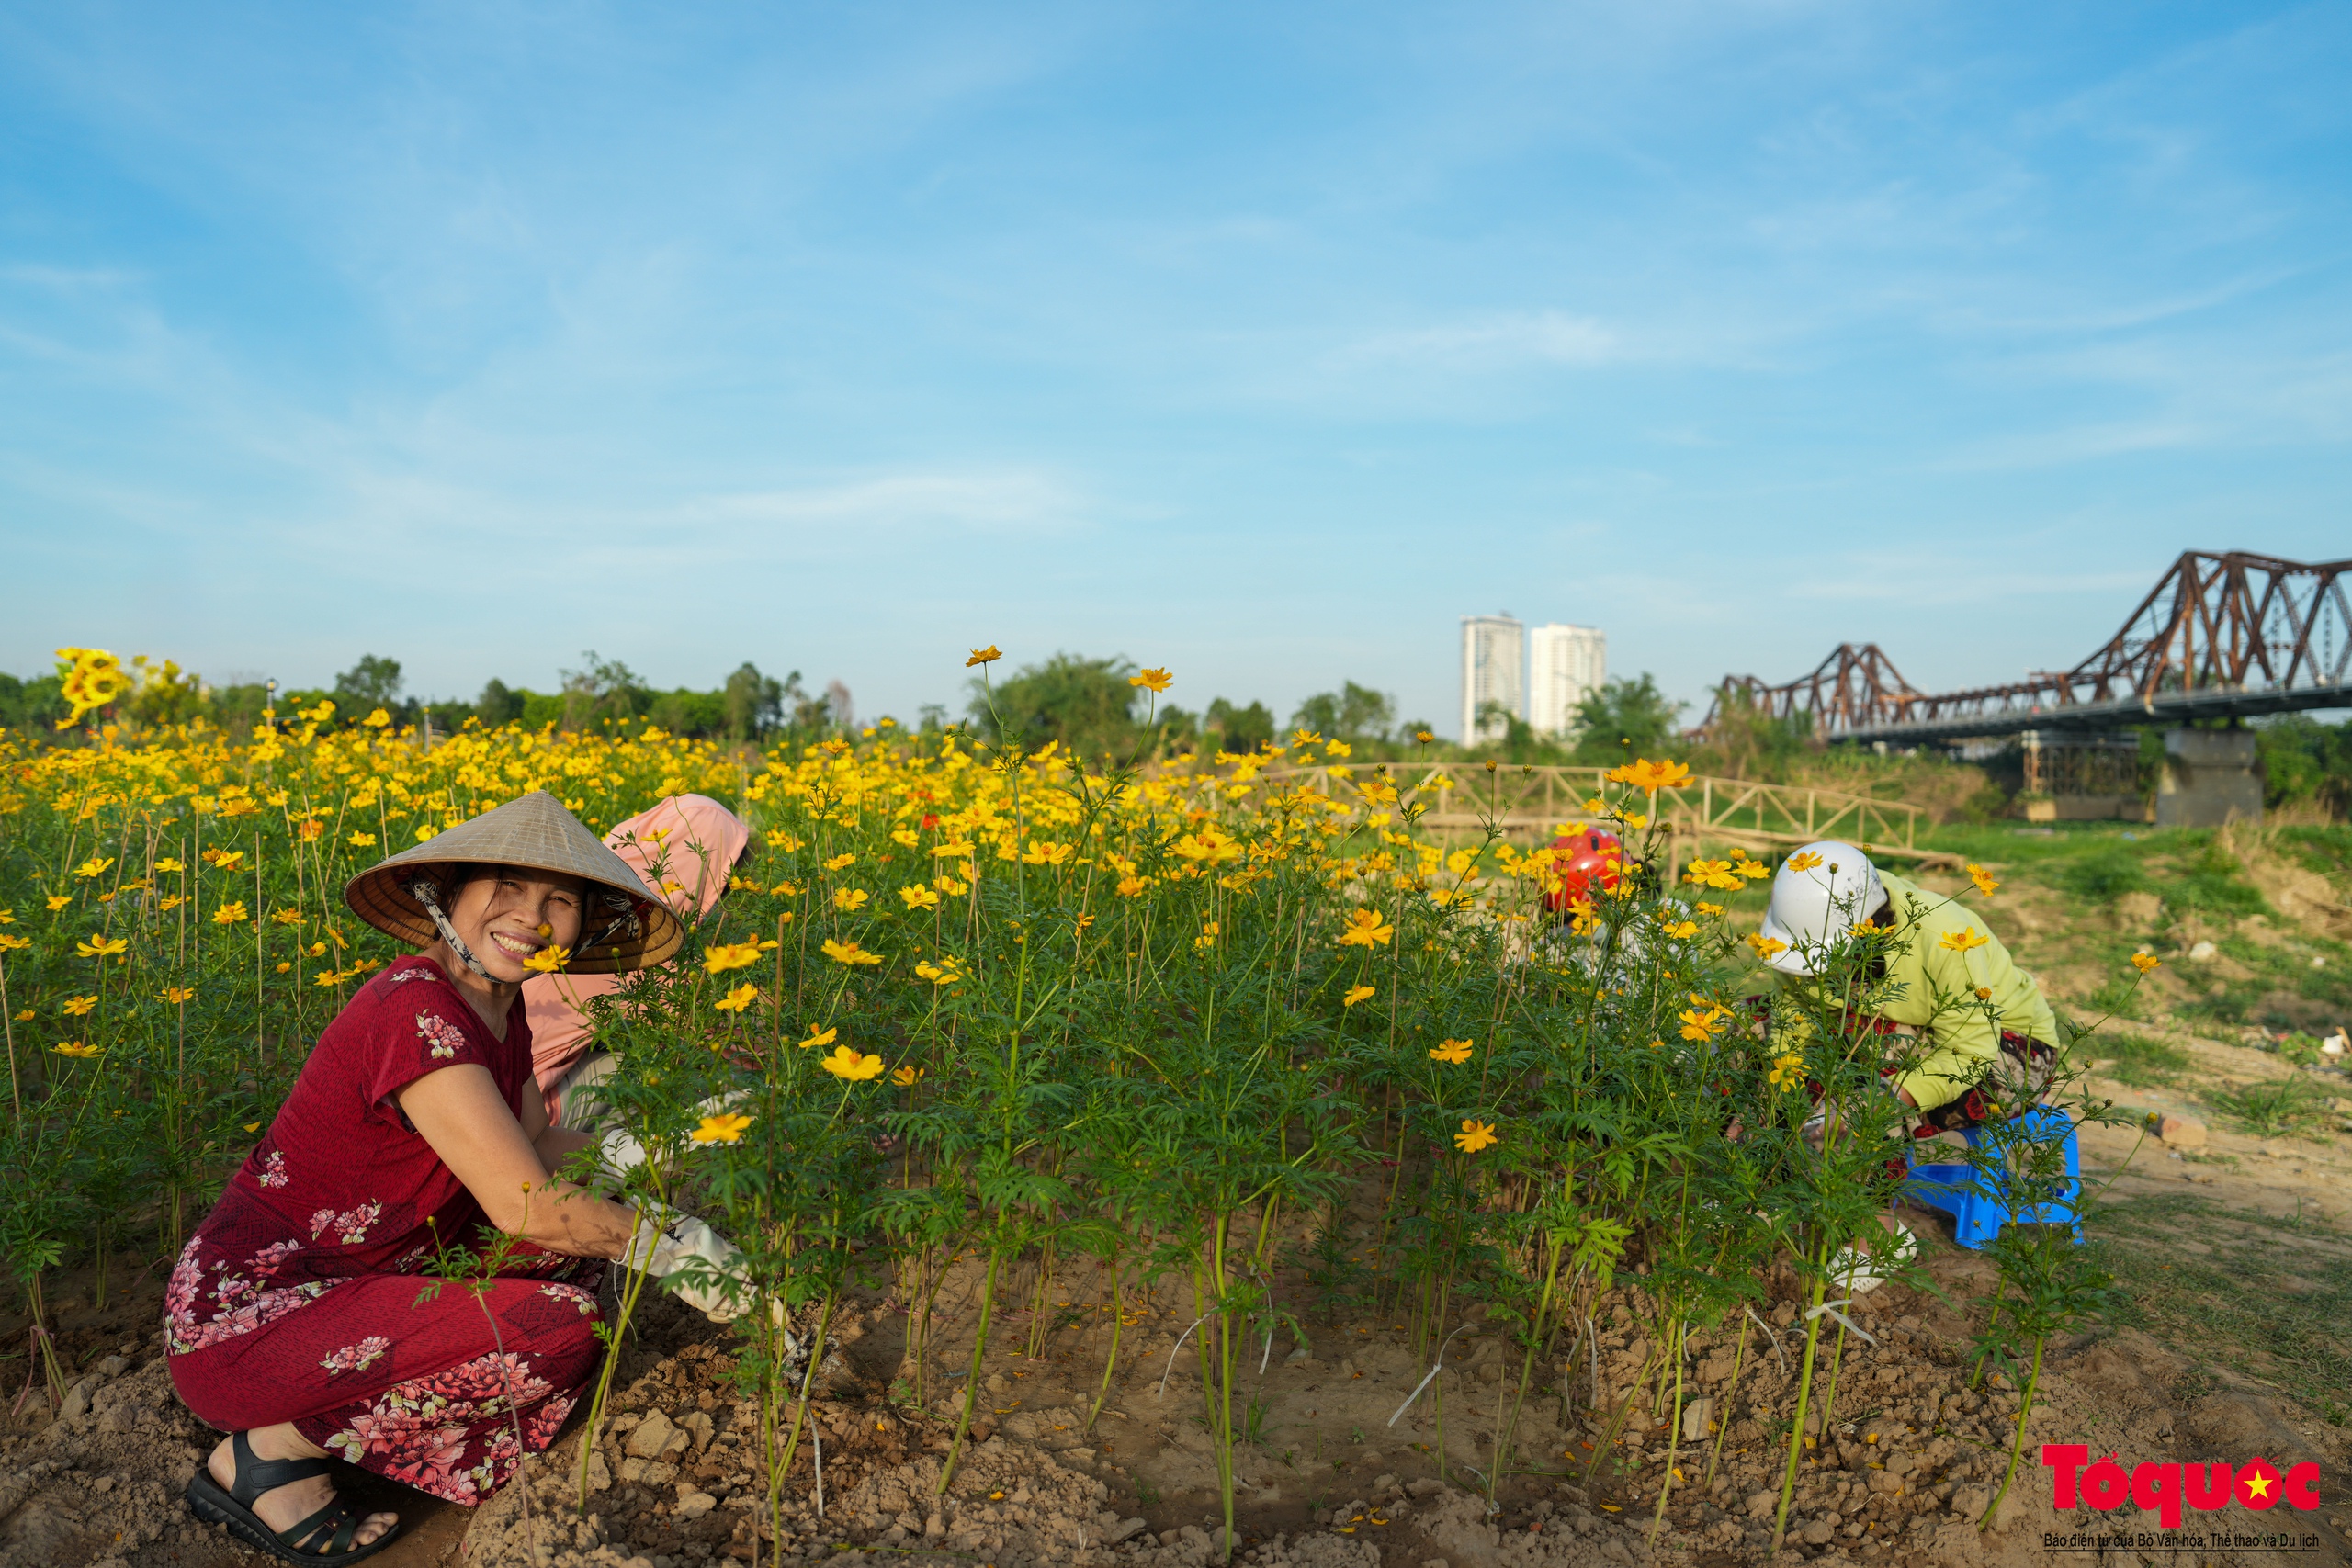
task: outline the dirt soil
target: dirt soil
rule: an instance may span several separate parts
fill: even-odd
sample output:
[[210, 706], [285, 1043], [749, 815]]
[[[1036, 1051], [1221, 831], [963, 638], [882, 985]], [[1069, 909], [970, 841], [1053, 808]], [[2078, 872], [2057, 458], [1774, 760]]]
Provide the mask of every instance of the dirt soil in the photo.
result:
[[[979, 1426], [944, 1497], [937, 1487], [951, 1423], [908, 1404], [900, 1315], [878, 1301], [848, 1316], [814, 1413], [823, 1447], [824, 1509], [818, 1511], [813, 1446], [805, 1442], [772, 1525], [756, 1478], [756, 1415], [730, 1381], [729, 1334], [665, 1300], [624, 1349], [616, 1413], [600, 1436], [585, 1512], [575, 1506], [581, 1423], [530, 1468], [531, 1517], [517, 1486], [474, 1513], [390, 1489], [408, 1516], [406, 1538], [374, 1560], [390, 1568], [458, 1562], [490, 1568], [680, 1568], [770, 1562], [1197, 1565], [1216, 1549], [1216, 1478], [1185, 1356], [1168, 1356], [1188, 1317], [1172, 1299], [1132, 1306], [1118, 1377], [1102, 1419], [1086, 1426], [1108, 1319], [1073, 1301], [1042, 1358], [992, 1357]], [[1489, 1514], [1480, 1483], [1502, 1395], [1518, 1369], [1498, 1339], [1459, 1336], [1432, 1390], [1388, 1424], [1423, 1374], [1396, 1323], [1369, 1319], [1311, 1326], [1305, 1350], [1266, 1357], [1260, 1441], [1238, 1450], [1239, 1561], [1267, 1565], [1739, 1564], [1764, 1561], [1783, 1450], [1772, 1440], [1804, 1337], [1792, 1299], [1764, 1314], [1774, 1329], [1692, 1340], [1683, 1441], [1634, 1385], [1646, 1350], [1623, 1309], [1603, 1310], [1597, 1366], [1605, 1409], [1631, 1394], [1632, 1417], [1614, 1438], [1589, 1410], [1596, 1359], [1540, 1369], [1519, 1429], [1520, 1465]], [[2190, 1514], [2190, 1529], [2293, 1538], [2293, 1552], [2228, 1547], [2192, 1558], [2213, 1563], [2352, 1562], [2341, 1484], [2346, 1435], [2251, 1380], [2187, 1379], [2188, 1359], [2133, 1329], [2082, 1337], [2053, 1348], [2025, 1462], [1993, 1532], [1973, 1526], [2004, 1466], [2014, 1392], [1968, 1390], [1964, 1340], [1992, 1270], [1923, 1211], [1907, 1217], [1928, 1240], [1932, 1292], [1894, 1284], [1860, 1298], [1844, 1348], [1830, 1426], [1802, 1470], [1783, 1558], [1875, 1564], [2043, 1565], [2045, 1531], [2154, 1531], [2154, 1517], [2135, 1512], [2055, 1514], [2033, 1444], [2078, 1440], [2124, 1460], [2319, 1461], [2325, 1505], [2317, 1512]], [[68, 1335], [74, 1393], [59, 1416], [31, 1407], [0, 1437], [0, 1564], [209, 1568], [262, 1560], [186, 1514], [177, 1493], [212, 1439], [173, 1399], [156, 1331]], [[933, 1349], [932, 1378], [969, 1355], [949, 1334]], [[145, 1287], [110, 1304], [107, 1319], [153, 1309]], [[1657, 1478], [1681, 1472], [1653, 1543]]]

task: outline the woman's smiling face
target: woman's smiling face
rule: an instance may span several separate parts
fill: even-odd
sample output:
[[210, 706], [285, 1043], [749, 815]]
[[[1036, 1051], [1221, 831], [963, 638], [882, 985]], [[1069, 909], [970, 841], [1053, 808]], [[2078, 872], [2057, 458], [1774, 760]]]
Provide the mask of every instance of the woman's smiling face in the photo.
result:
[[548, 946], [576, 947], [583, 918], [583, 897], [577, 879], [510, 867], [484, 866], [462, 887], [448, 912], [449, 922], [493, 980], [516, 985], [530, 975], [525, 962]]

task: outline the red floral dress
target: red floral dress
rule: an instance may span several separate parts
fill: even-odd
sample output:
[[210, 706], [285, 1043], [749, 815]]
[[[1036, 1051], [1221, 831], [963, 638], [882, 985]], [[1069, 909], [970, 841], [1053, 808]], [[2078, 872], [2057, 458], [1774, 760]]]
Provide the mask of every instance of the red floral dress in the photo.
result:
[[485, 1240], [481, 1207], [400, 1111], [394, 1095], [425, 1074], [470, 1061], [487, 1068], [512, 1110], [535, 1088], [526, 1010], [518, 998], [497, 1040], [431, 960], [413, 956], [375, 976], [324, 1032], [282, 1110], [182, 1254], [167, 1287], [164, 1325], [170, 1369], [181, 1398], [199, 1419], [228, 1432], [292, 1421], [306, 1438], [364, 1468], [460, 1504], [479, 1504], [503, 1483], [523, 1451], [546, 1449], [597, 1366], [601, 1261], [526, 1249], [479, 1297], [458, 1282], [424, 1300], [423, 1269], [435, 1247]]

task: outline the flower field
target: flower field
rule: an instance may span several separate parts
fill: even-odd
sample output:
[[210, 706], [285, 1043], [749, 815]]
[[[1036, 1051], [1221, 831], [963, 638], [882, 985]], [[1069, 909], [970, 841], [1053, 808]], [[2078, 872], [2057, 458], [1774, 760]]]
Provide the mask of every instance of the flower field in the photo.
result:
[[[1351, 768], [1343, 746], [1301, 733], [1276, 751], [1138, 771], [884, 726], [784, 754], [675, 740], [470, 729], [434, 742], [320, 707], [243, 745], [202, 730], [85, 731], [60, 744], [0, 735], [0, 970], [9, 1073], [0, 1244], [38, 1323], [46, 1272], [87, 1257], [174, 1251], [276, 1110], [321, 1027], [394, 948], [342, 908], [344, 882], [379, 858], [534, 788], [548, 788], [599, 832], [667, 794], [707, 793], [752, 825], [753, 849], [680, 960], [596, 1003], [600, 1040], [623, 1064], [604, 1092], [653, 1158], [628, 1177], [632, 1194], [697, 1213], [744, 1247], [752, 1290], [815, 1326], [853, 1292], [886, 1285], [907, 1305], [914, 1399], [969, 1422], [991, 1333], [1043, 1332], [1045, 1294], [1061, 1262], [1103, 1267], [1116, 1292], [1181, 1279], [1198, 1316], [1189, 1332], [1231, 1520], [1233, 1446], [1246, 1439], [1247, 1374], [1294, 1322], [1360, 1300], [1394, 1313], [1426, 1355], [1472, 1316], [1510, 1327], [1514, 1351], [1478, 1483], [1491, 1495], [1512, 1466], [1516, 1414], [1576, 1348], [1603, 1292], [1635, 1303], [1652, 1351], [1646, 1404], [1680, 1433], [1682, 1339], [1738, 1333], [1774, 1268], [1794, 1268], [1813, 1305], [1836, 1300], [1830, 1260], [1883, 1209], [1904, 1109], [1878, 1087], [1888, 1039], [1844, 1026], [1873, 1002], [1872, 937], [1854, 945], [1810, 988], [1763, 987], [1731, 901], [1772, 868], [1742, 857], [1628, 872], [1555, 929], [1543, 902], [1561, 886], [1550, 851], [1485, 837], [1442, 843], [1415, 826], [1432, 805], [1406, 765]], [[2093, 1303], [2099, 1280], [2064, 1234], [2017, 1226], [1991, 1249], [2005, 1280], [1977, 1365], [2030, 1391], [2041, 1344]], [[762, 1311], [738, 1320], [765, 1411], [770, 1493], [792, 1469], [809, 1367]], [[969, 1376], [943, 1387], [925, 1348], [939, 1283], [958, 1258], [984, 1270]], [[1836, 1390], [1839, 1319], [1807, 1315], [1781, 1506]], [[1622, 768], [1585, 818], [1640, 845], [1679, 767], [1645, 761]], [[2052, 1150], [2009, 1132], [1988, 1138], [1980, 1157], [2028, 1185], [2052, 1180]], [[1661, 1520], [1680, 1476], [1709, 1465], [1674, 1448], [1649, 1481]], [[1336, 1215], [1367, 1198], [1378, 1217], [1372, 1245], [1342, 1241]], [[1329, 794], [1267, 774], [1284, 761], [1333, 764]]]

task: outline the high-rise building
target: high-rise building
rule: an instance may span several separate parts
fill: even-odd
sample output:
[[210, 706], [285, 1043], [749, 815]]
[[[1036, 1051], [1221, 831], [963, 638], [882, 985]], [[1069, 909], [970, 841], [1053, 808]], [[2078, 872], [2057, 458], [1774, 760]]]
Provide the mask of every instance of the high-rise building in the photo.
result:
[[1462, 738], [1466, 746], [1504, 738], [1509, 728], [1498, 710], [1514, 716], [1523, 716], [1524, 626], [1509, 615], [1463, 616], [1462, 667]]
[[1526, 718], [1537, 734], [1551, 737], [1564, 735], [1574, 724], [1579, 705], [1586, 695], [1599, 689], [1606, 681], [1606, 637], [1600, 628], [1554, 623], [1533, 628], [1529, 635], [1529, 666]]

